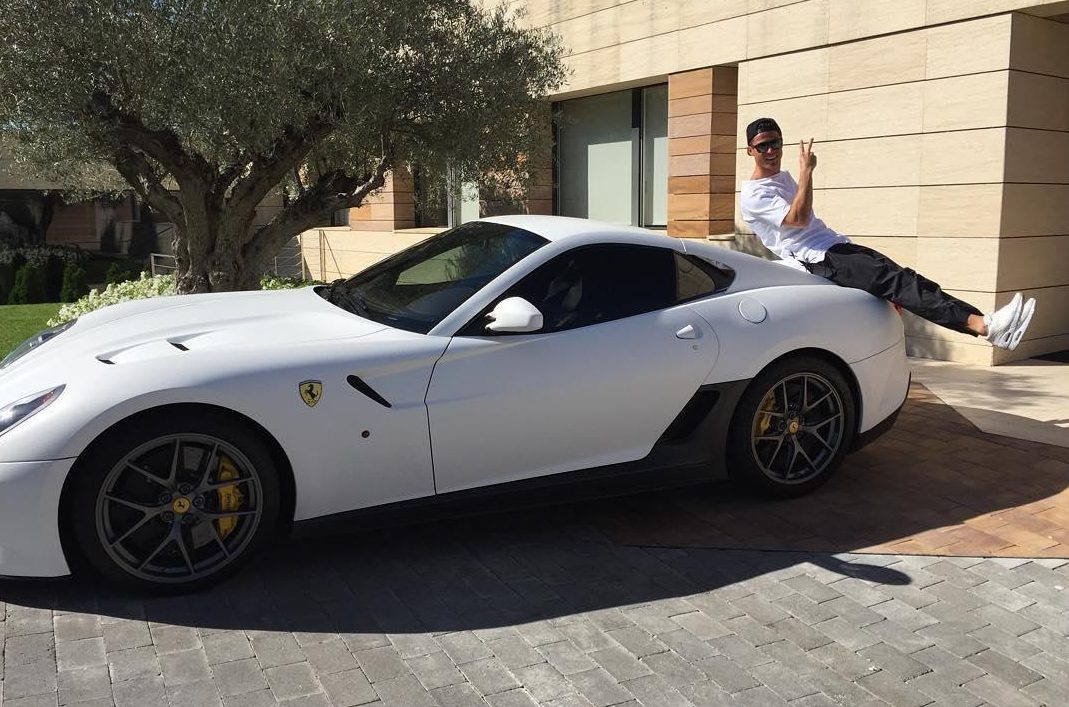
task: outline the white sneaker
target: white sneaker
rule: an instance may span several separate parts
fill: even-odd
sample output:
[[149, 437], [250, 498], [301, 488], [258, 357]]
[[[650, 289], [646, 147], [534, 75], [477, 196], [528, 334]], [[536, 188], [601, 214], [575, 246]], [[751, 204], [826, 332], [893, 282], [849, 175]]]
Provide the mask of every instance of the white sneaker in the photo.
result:
[[1034, 298], [1029, 298], [1024, 304], [1018, 321], [1010, 338], [1008, 349], [1013, 351], [1021, 341], [1035, 311], [1036, 302]]
[[994, 346], [1002, 348], [1009, 348], [1013, 334], [1020, 319], [1023, 307], [1023, 296], [1017, 292], [1008, 304], [994, 312], [984, 315], [983, 319], [988, 331], [986, 337]]

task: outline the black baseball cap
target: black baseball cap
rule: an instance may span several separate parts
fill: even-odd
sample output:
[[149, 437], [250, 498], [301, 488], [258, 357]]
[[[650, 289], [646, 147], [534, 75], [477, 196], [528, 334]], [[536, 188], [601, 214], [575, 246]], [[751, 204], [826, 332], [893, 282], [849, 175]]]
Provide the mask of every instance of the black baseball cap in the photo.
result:
[[748, 125], [746, 129], [747, 139], [747, 144], [750, 145], [755, 137], [762, 132], [774, 131], [778, 132], [782, 135], [782, 131], [774, 119], [765, 117], [755, 120]]

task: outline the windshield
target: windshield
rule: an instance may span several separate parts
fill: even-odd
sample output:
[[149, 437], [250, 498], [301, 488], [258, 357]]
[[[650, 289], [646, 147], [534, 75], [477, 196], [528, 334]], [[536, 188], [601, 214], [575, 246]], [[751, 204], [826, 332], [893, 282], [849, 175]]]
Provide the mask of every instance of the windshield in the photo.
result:
[[427, 333], [467, 299], [507, 269], [549, 241], [533, 233], [508, 225], [485, 222], [471, 222], [439, 234], [394, 255], [346, 280], [340, 280], [316, 291], [325, 299], [362, 317], [394, 327], [419, 333]]

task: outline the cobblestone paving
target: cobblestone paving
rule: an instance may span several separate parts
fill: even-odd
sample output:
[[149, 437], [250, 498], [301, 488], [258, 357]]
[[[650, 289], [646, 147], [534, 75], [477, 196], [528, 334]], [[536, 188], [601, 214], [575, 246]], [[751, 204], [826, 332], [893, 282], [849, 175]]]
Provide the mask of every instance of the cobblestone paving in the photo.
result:
[[[1069, 450], [981, 434], [922, 387], [916, 385], [893, 432], [848, 460], [837, 477], [817, 493], [788, 502], [760, 501], [718, 485], [281, 544], [253, 567], [211, 592], [185, 597], [132, 597], [71, 579], [49, 582], [0, 580], [0, 706], [20, 705], [330, 705], [546, 707], [734, 705], [903, 705], [1068, 705], [1069, 692]], [[859, 550], [920, 554], [850, 554]]]
[[[593, 503], [316, 540], [287, 542], [254, 567], [216, 590], [189, 597], [133, 598], [76, 582], [0, 582], [0, 633], [3, 643], [0, 701], [5, 705], [336, 705], [435, 706], [780, 705], [1065, 705], [1069, 694], [1069, 566], [1064, 559], [992, 559], [928, 556], [826, 554], [627, 546], [602, 529], [640, 506], [634, 499]], [[660, 496], [686, 496], [693, 491], [673, 491]]]

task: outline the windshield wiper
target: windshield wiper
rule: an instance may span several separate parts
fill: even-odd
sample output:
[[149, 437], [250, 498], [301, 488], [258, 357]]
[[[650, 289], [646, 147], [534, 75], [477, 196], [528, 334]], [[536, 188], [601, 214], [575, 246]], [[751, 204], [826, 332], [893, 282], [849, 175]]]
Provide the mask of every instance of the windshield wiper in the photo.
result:
[[355, 293], [349, 288], [345, 279], [336, 279], [326, 286], [325, 298], [329, 302], [346, 310], [357, 315], [366, 317], [369, 311], [362, 297]]

